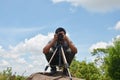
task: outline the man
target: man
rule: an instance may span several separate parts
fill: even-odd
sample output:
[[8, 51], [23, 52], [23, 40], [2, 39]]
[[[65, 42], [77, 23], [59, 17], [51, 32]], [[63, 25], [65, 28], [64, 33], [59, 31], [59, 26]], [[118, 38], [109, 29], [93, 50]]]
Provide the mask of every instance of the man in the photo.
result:
[[[56, 29], [54, 37], [43, 49], [43, 53], [44, 53], [48, 62], [49, 62], [49, 61], [51, 58], [58, 45], [61, 44], [63, 48], [65, 56], [69, 66], [70, 66], [71, 63], [74, 57], [77, 52], [77, 49], [74, 45], [66, 35], [66, 32], [64, 28], [60, 27]], [[59, 51], [57, 50], [55, 55], [52, 60], [50, 64], [51, 70], [51, 75], [55, 74], [56, 72], [56, 66], [54, 65], [59, 65]], [[64, 74], [67, 75], [67, 69], [64, 68], [63, 71]], [[64, 64], [63, 59], [64, 58], [60, 58], [62, 59], [61, 63]]]

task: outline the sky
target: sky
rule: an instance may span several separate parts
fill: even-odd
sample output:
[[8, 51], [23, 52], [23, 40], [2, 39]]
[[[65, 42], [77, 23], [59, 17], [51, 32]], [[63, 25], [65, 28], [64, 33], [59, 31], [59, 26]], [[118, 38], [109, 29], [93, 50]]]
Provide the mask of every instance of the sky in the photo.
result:
[[69, 38], [77, 48], [78, 49], [78, 53], [76, 55], [76, 59], [80, 61], [84, 60], [88, 62], [92, 62], [95, 58], [91, 55], [91, 51], [95, 48], [100, 47], [104, 47], [109, 44], [112, 43], [113, 39], [117, 37], [120, 37], [120, 0], [67, 0], [0, 0], [0, 71], [2, 71], [8, 67], [12, 67], [13, 73], [15, 72], [20, 75], [24, 74], [25, 75], [29, 75], [36, 72], [44, 71], [45, 66], [48, 64], [42, 51], [43, 47], [47, 44], [50, 39], [52, 39], [55, 31], [58, 27], [64, 27], [67, 32], [67, 34]]

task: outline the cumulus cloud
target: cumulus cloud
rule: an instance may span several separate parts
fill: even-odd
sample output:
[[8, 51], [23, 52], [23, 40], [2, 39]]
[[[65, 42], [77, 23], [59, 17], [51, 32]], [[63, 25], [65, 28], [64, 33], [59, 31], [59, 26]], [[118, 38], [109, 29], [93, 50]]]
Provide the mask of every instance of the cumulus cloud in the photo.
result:
[[[113, 45], [113, 43], [114, 39], [111, 39], [113, 40], [107, 43], [108, 42], [99, 42], [95, 44], [92, 45], [89, 49], [90, 52], [93, 52], [94, 49], [101, 48], [106, 48], [108, 46]], [[117, 34], [116, 39], [120, 39], [120, 35], [118, 35]]]
[[118, 21], [114, 28], [116, 30], [120, 30], [120, 21]]
[[1, 65], [1, 66], [5, 66], [9, 65], [9, 61], [8, 63], [6, 60], [2, 60], [0, 61]]
[[43, 53], [42, 54], [42, 50], [45, 45], [53, 36], [53, 33], [48, 33], [50, 34], [46, 35], [39, 34], [29, 39], [25, 39], [25, 41], [21, 42], [15, 46], [11, 46], [10, 45], [9, 50], [6, 50], [1, 47], [3, 46], [0, 46], [0, 71], [1, 71], [7, 67], [11, 67], [13, 68], [13, 72], [17, 72], [17, 74], [21, 74], [25, 71], [26, 71], [26, 75], [30, 75], [32, 73], [40, 71], [44, 71], [45, 66], [47, 63], [47, 62]]
[[38, 35], [33, 38], [29, 39], [25, 39], [25, 41], [20, 43], [16, 46], [14, 47], [10, 46], [10, 48], [13, 50], [11, 51], [23, 53], [27, 52], [34, 53], [38, 53], [42, 52], [42, 49], [44, 45], [45, 45], [48, 40], [50, 40], [50, 39], [52, 36], [52, 34], [50, 34], [47, 36], [45, 36], [40, 34]]
[[94, 49], [101, 48], [106, 48], [108, 44], [105, 42], [99, 42], [97, 43], [92, 45], [89, 50], [91, 51], [89, 52], [93, 52]]
[[120, 40], [120, 35], [117, 35], [116, 38]]
[[79, 7], [80, 6], [88, 10], [88, 11], [101, 12], [106, 12], [118, 9], [120, 9], [120, 0], [108, 0], [110, 1], [106, 0], [52, 0], [53, 3], [57, 3], [64, 2], [70, 3], [72, 6]]

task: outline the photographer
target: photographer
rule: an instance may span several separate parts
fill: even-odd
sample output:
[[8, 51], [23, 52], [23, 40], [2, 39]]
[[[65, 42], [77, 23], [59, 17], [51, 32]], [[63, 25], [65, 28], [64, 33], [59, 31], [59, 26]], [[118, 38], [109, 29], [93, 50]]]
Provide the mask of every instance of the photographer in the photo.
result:
[[[54, 38], [50, 41], [48, 43], [43, 49], [43, 53], [44, 53], [47, 60], [49, 63], [49, 61], [51, 58], [55, 50], [59, 44], [61, 44], [63, 48], [65, 56], [69, 66], [70, 66], [71, 63], [74, 57], [77, 52], [77, 49], [74, 45], [69, 39], [66, 35], [66, 32], [64, 28], [59, 27], [59, 28], [56, 29], [55, 33]], [[56, 72], [56, 65], [59, 65], [59, 56], [58, 51], [57, 51], [50, 64], [51, 70], [51, 75], [55, 74]], [[63, 69], [63, 74], [67, 75], [67, 70], [65, 69]], [[61, 63], [62, 61], [62, 64], [64, 64], [62, 59]]]

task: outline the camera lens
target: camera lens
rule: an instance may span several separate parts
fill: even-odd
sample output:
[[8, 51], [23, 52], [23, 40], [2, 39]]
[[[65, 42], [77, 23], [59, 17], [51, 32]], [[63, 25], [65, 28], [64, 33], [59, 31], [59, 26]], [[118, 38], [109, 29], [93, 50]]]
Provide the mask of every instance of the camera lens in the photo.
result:
[[62, 41], [63, 39], [63, 34], [61, 33], [59, 34], [58, 35], [58, 41]]

